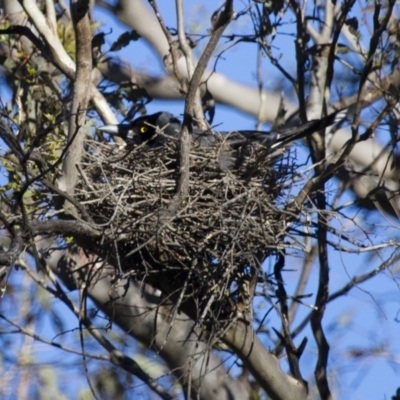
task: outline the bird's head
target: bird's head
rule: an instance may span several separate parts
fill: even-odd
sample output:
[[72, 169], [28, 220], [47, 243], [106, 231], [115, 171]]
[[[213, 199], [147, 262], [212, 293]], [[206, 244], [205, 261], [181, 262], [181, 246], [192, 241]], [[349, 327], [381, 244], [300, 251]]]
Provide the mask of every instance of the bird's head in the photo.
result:
[[98, 130], [116, 136], [120, 137], [129, 144], [140, 144], [146, 141], [151, 142], [154, 140], [156, 145], [161, 145], [163, 136], [169, 136], [178, 137], [181, 129], [181, 124], [179, 120], [171, 114], [167, 112], [159, 112], [157, 113], [140, 117], [134, 120], [129, 124], [108, 125], [98, 128]]

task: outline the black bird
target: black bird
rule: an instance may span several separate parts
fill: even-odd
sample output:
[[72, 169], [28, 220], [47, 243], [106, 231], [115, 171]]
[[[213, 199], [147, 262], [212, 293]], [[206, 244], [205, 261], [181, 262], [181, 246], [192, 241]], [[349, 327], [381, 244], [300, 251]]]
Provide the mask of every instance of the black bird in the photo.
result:
[[[298, 126], [280, 129], [272, 132], [266, 132], [254, 130], [244, 130], [228, 132], [218, 132], [211, 130], [203, 131], [196, 127], [192, 126], [192, 138], [195, 146], [210, 147], [223, 143], [223, 147], [219, 151], [218, 163], [221, 169], [228, 170], [239, 168], [254, 148], [258, 148], [257, 153], [263, 158], [267, 154], [279, 152], [275, 155], [279, 155], [286, 145], [295, 140], [301, 138], [325, 128], [335, 123], [344, 113], [340, 110], [318, 120], [311, 120]], [[168, 140], [179, 140], [181, 125], [181, 121], [168, 112], [159, 112], [154, 114], [137, 118], [129, 124], [108, 125], [98, 128], [99, 130], [122, 138], [130, 146], [143, 144], [147, 147], [153, 148], [162, 146]]]
[[[192, 132], [192, 136], [195, 143], [203, 147], [208, 147], [212, 146], [219, 140], [225, 137], [230, 146], [237, 148], [244, 145], [260, 144], [271, 152], [282, 147], [295, 140], [301, 138], [325, 128], [335, 123], [341, 111], [337, 111], [323, 118], [315, 120], [311, 120], [298, 126], [280, 129], [272, 132], [259, 131], [255, 130], [244, 130], [228, 132], [216, 132], [209, 130], [204, 132], [194, 126]], [[129, 145], [138, 145], [146, 142], [149, 147], [157, 147], [161, 145], [169, 138], [173, 138], [178, 139], [181, 131], [181, 121], [168, 112], [159, 112], [157, 113], [140, 117], [134, 120], [129, 124], [108, 125], [98, 128], [100, 131], [108, 133], [114, 136], [119, 136]]]
[[168, 112], [159, 112], [154, 114], [140, 117], [134, 120], [129, 124], [106, 125], [97, 129], [100, 131], [105, 132], [115, 136], [121, 137], [128, 145], [138, 145], [146, 142], [151, 147], [156, 147], [161, 145], [170, 137], [179, 138], [181, 127], [181, 121]]

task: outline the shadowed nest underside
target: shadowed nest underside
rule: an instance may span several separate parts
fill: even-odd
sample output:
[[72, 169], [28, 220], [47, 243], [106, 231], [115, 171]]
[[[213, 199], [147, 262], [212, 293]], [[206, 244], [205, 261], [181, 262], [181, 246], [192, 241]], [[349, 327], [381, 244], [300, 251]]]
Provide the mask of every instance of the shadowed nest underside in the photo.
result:
[[98, 245], [99, 253], [123, 273], [141, 280], [145, 279], [162, 289], [176, 294], [183, 303], [187, 299], [196, 300], [198, 315], [211, 314], [226, 315], [239, 307], [247, 306], [252, 296], [251, 292], [257, 282], [266, 282], [266, 278], [260, 267], [264, 260], [282, 249], [285, 229], [285, 215], [284, 204], [293, 179], [293, 161], [287, 151], [284, 155], [268, 155], [263, 147], [233, 148], [227, 145], [225, 139], [221, 137], [216, 146], [204, 148], [192, 143], [190, 155], [190, 181], [188, 198], [181, 202], [175, 198], [177, 182], [179, 177], [177, 142], [172, 140], [157, 148], [149, 148], [144, 145], [129, 149], [92, 141], [86, 142], [86, 151], [80, 167], [80, 178], [76, 194], [96, 224], [104, 229], [104, 237]]

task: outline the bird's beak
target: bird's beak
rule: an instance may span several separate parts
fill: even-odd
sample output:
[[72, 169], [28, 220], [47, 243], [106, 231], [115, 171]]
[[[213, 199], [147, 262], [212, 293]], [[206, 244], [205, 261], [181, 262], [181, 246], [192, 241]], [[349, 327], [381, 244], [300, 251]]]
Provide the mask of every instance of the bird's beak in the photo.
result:
[[130, 125], [128, 124], [118, 124], [116, 125], [107, 125], [97, 128], [99, 131], [107, 133], [114, 136], [118, 136], [125, 139], [128, 138], [132, 138], [134, 134], [134, 132], [130, 129]]

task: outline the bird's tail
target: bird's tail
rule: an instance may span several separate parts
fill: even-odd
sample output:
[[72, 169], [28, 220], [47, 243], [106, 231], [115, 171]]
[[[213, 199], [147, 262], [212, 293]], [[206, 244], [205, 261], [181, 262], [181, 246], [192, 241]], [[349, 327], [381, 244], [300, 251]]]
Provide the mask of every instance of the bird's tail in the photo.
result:
[[348, 111], [347, 107], [334, 112], [323, 118], [308, 121], [300, 125], [281, 129], [266, 136], [263, 144], [271, 149], [275, 149], [290, 143], [295, 140], [305, 137], [328, 127], [344, 120], [346, 117]]

